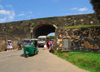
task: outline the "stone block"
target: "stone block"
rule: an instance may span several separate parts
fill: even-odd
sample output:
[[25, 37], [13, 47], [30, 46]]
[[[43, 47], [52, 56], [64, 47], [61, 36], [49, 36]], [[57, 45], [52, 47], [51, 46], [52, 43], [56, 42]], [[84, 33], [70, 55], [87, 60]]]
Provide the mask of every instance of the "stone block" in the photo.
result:
[[91, 48], [91, 46], [89, 42], [85, 41], [84, 40], [84, 44], [86, 48]]
[[83, 34], [87, 34], [84, 30]]
[[58, 39], [57, 42], [57, 44], [60, 44], [61, 41], [62, 43], [62, 39]]
[[98, 53], [100, 53], [100, 50], [98, 50]]
[[96, 43], [94, 46], [94, 49], [99, 49], [99, 45], [98, 47]]
[[84, 44], [81, 44], [81, 46], [84, 46]]
[[77, 35], [74, 35], [74, 38], [77, 38]]
[[59, 47], [62, 47], [62, 44], [60, 44]]

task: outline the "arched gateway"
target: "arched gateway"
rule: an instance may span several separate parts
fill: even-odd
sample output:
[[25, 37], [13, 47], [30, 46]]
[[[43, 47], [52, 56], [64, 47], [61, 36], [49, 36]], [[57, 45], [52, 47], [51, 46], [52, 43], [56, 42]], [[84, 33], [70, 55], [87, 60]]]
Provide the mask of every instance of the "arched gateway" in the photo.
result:
[[33, 38], [37, 38], [39, 36], [44, 35], [48, 35], [48, 34], [56, 31], [54, 30], [58, 27], [56, 25], [48, 23], [49, 22], [42, 22], [44, 23], [39, 23], [35, 25], [37, 26], [34, 26], [33, 31]]

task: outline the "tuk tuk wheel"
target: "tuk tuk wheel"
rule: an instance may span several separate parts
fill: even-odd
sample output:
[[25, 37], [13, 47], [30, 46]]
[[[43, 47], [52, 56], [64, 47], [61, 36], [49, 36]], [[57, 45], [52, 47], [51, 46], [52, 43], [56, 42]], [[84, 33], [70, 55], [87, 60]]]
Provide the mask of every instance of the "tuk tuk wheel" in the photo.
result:
[[28, 56], [26, 53], [25, 55], [26, 59]]
[[38, 52], [35, 54], [38, 54], [39, 50]]

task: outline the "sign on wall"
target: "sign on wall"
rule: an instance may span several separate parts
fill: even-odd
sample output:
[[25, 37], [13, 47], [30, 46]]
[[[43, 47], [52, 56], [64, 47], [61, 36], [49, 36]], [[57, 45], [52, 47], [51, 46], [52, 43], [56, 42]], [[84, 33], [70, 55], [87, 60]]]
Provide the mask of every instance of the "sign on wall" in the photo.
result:
[[62, 51], [69, 51], [70, 49], [69, 50], [70, 46], [69, 38], [63, 38], [63, 44]]

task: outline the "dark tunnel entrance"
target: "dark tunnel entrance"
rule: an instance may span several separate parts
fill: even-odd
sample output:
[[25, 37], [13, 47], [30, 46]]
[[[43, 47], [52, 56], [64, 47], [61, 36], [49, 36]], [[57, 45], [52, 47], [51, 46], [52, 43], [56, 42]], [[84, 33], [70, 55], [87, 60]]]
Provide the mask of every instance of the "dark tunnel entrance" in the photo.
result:
[[50, 33], [55, 32], [55, 27], [53, 25], [47, 24], [42, 24], [33, 29], [33, 34], [34, 38], [38, 38], [38, 36], [47, 35]]

